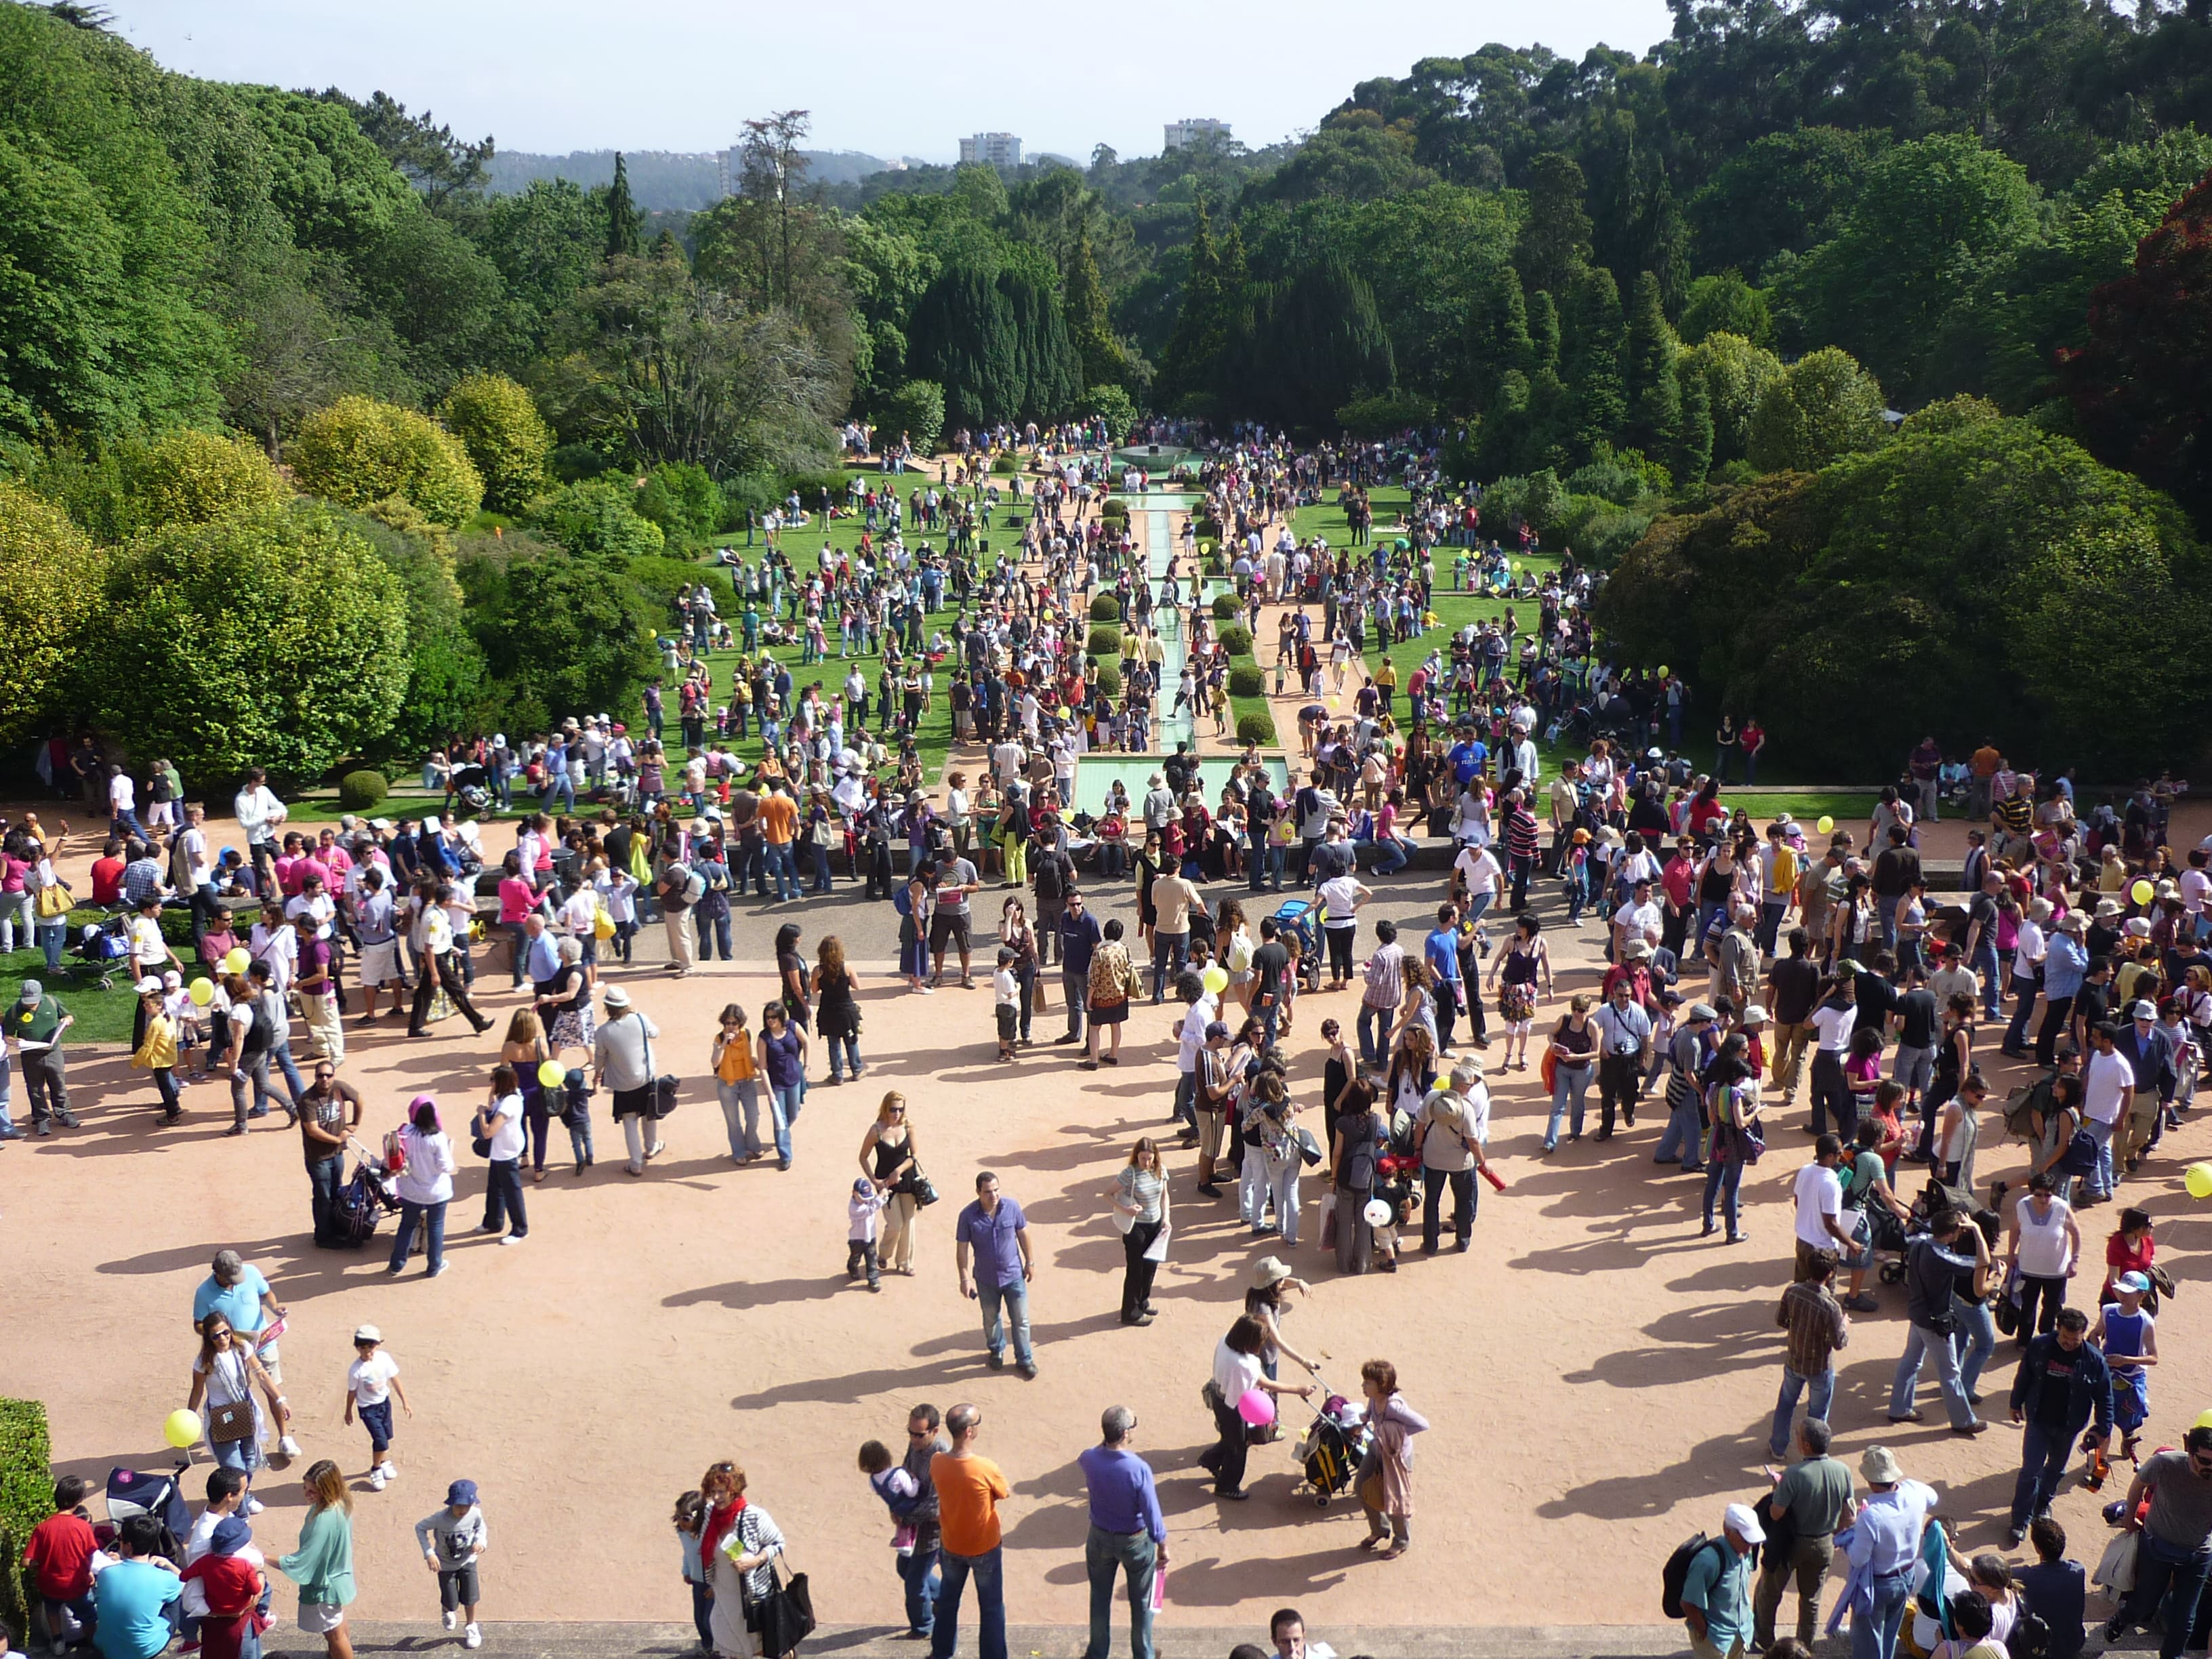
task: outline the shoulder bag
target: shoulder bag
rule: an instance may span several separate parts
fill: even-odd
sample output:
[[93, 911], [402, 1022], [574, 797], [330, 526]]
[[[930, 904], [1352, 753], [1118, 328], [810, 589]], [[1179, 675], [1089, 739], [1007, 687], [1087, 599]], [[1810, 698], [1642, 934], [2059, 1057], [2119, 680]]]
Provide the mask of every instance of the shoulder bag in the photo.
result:
[[[210, 1445], [234, 1443], [254, 1436], [257, 1427], [255, 1411], [250, 1397], [251, 1376], [243, 1360], [236, 1360], [237, 1384], [241, 1398], [228, 1404], [209, 1404], [205, 1417], [205, 1435]], [[210, 1367], [209, 1382], [212, 1384], [215, 1365], [222, 1363], [219, 1358]]]
[[651, 1079], [652, 1098], [647, 1115], [656, 1119], [663, 1119], [672, 1115], [678, 1103], [680, 1080], [672, 1075], [654, 1075], [651, 1055], [651, 1037], [644, 1035], [641, 1028], [646, 1072]]

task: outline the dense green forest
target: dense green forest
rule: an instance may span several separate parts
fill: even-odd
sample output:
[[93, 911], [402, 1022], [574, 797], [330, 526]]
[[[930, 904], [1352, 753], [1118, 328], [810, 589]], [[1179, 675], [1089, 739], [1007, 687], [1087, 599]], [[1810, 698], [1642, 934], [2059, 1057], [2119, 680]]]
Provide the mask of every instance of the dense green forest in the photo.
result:
[[[1694, 587], [1704, 522], [1820, 551], [1829, 535], [1779, 536], [1764, 517], [1803, 507], [1789, 480], [1827, 479], [1820, 525], [1844, 496], [1936, 477], [1905, 459], [1936, 448], [2043, 467], [2075, 512], [2047, 536], [2088, 536], [2075, 464], [2133, 475], [2095, 491], [2185, 595], [2212, 497], [2205, 425], [2212, 107], [2212, 3], [2119, 12], [2094, 0], [1678, 3], [1672, 35], [1640, 57], [1600, 47], [1578, 60], [1494, 45], [1359, 86], [1300, 141], [1256, 153], [1227, 140], [1127, 161], [1101, 146], [1086, 167], [907, 168], [831, 185], [810, 179], [804, 111], [747, 121], [726, 197], [692, 211], [641, 212], [620, 156], [604, 185], [540, 177], [504, 195], [489, 187], [495, 141], [461, 137], [380, 90], [286, 91], [179, 76], [108, 33], [91, 9], [0, 4], [0, 619], [18, 647], [0, 737], [59, 716], [147, 727], [126, 677], [86, 673], [88, 633], [154, 649], [198, 558], [280, 619], [341, 573], [363, 611], [337, 637], [323, 738], [280, 710], [198, 739], [204, 770], [289, 740], [299, 774], [476, 717], [520, 724], [628, 695], [643, 668], [641, 635], [690, 551], [836, 461], [836, 422], [863, 417], [926, 448], [957, 428], [1147, 409], [1366, 437], [1417, 427], [1441, 439], [1450, 474], [1486, 485], [1492, 522], [1527, 520], [1549, 541]], [[1729, 623], [1686, 611], [1706, 683], [1739, 697], [1761, 684]], [[532, 637], [531, 607], [590, 592], [590, 636]], [[283, 575], [320, 560], [319, 584]]]

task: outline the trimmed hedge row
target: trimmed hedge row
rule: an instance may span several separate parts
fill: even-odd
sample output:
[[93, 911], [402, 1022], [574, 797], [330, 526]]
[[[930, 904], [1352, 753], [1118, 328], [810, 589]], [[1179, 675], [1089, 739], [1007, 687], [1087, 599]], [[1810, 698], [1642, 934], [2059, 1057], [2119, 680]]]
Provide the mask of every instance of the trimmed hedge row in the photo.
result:
[[40, 1401], [0, 1399], [0, 1620], [27, 1650], [29, 1642], [27, 1613], [33, 1590], [20, 1563], [31, 1531], [53, 1510], [50, 1438], [45, 1407]]

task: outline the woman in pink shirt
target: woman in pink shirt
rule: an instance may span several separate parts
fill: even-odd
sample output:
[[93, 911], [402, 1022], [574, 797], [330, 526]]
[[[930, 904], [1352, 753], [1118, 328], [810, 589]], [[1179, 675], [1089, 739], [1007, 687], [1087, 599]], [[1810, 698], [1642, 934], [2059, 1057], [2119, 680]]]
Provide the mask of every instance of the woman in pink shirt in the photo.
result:
[[528, 945], [524, 921], [540, 904], [536, 887], [524, 874], [524, 849], [511, 850], [502, 860], [502, 873], [497, 889], [500, 927], [510, 939], [512, 950], [513, 985], [519, 988], [522, 981], [523, 968]]

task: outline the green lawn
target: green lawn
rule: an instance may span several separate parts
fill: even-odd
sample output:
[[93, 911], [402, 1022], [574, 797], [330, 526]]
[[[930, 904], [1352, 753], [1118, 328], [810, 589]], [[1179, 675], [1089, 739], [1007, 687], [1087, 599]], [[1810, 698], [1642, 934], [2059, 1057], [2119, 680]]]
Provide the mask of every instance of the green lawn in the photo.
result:
[[[76, 980], [75, 969], [67, 957], [60, 974], [48, 974], [42, 952], [35, 948], [0, 955], [0, 999], [13, 1003], [21, 979], [38, 979], [48, 992], [57, 996], [76, 1020], [64, 1043], [100, 1042], [128, 1043], [131, 1035], [136, 1000], [126, 963], [113, 963], [112, 989], [102, 992]], [[87, 910], [78, 914], [96, 919], [105, 912]]]

